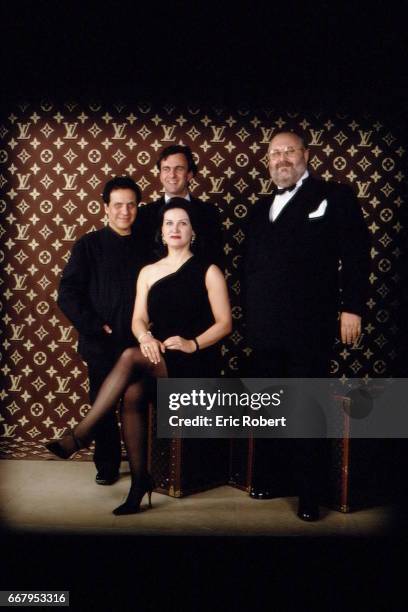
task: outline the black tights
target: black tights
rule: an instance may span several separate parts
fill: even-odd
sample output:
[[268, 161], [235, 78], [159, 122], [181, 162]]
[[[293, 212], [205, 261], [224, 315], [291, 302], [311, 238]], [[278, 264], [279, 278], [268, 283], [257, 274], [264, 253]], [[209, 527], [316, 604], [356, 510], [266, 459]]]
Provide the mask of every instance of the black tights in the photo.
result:
[[146, 450], [147, 434], [147, 416], [148, 388], [152, 378], [160, 378], [167, 377], [167, 367], [162, 357], [159, 364], [153, 364], [143, 355], [138, 347], [125, 349], [102, 385], [91, 409], [75, 429], [75, 437], [86, 444], [92, 440], [95, 427], [106, 414], [115, 409], [117, 403], [123, 395], [121, 414], [123, 438], [127, 452], [132, 479], [132, 484], [139, 482], [145, 477], [147, 470], [147, 454]]

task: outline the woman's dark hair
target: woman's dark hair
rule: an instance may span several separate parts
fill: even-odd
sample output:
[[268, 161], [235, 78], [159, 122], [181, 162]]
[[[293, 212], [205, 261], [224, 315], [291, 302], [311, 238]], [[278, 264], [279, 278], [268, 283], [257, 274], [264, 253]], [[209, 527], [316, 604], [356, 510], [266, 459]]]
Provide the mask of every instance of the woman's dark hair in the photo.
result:
[[162, 242], [162, 227], [165, 213], [170, 210], [175, 209], [183, 209], [188, 214], [192, 228], [195, 234], [194, 244], [190, 247], [193, 252], [197, 251], [201, 243], [201, 237], [197, 227], [196, 213], [194, 205], [184, 198], [174, 197], [162, 206], [158, 215], [158, 225], [155, 237], [156, 247], [155, 252], [160, 258], [167, 254], [167, 247]]
[[135, 199], [137, 204], [141, 203], [142, 195], [140, 189], [133, 179], [127, 176], [116, 176], [105, 184], [102, 196], [104, 203], [108, 205], [110, 201], [110, 196], [112, 191], [119, 189], [128, 189], [132, 190], [135, 194]]

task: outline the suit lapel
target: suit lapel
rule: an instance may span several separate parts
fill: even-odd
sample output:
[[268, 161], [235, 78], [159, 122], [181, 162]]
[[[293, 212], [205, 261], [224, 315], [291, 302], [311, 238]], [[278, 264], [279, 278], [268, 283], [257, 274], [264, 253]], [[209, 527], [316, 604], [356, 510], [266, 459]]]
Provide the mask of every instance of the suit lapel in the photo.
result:
[[[288, 212], [289, 211], [293, 213], [296, 206], [296, 213], [309, 212], [314, 208], [317, 191], [318, 182], [309, 175], [305, 180], [302, 185], [294, 195], [287, 203], [281, 211], [276, 219], [272, 222], [272, 226], [277, 223], [287, 216]], [[276, 192], [276, 188], [272, 193], [271, 208]], [[269, 209], [268, 211], [268, 221], [269, 219]]]

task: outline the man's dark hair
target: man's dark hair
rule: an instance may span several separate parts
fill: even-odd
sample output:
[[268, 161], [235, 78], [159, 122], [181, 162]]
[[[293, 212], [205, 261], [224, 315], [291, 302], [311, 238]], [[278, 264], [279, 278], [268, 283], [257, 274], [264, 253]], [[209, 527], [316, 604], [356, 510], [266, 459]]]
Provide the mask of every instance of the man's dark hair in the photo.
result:
[[135, 194], [136, 203], [139, 204], [142, 198], [141, 190], [140, 189], [133, 179], [127, 176], [116, 176], [105, 184], [102, 195], [102, 198], [105, 204], [109, 204], [111, 192], [118, 189], [128, 189], [132, 190]]
[[167, 159], [170, 155], [179, 154], [184, 155], [187, 161], [188, 169], [190, 171], [195, 175], [198, 169], [196, 164], [191, 150], [189, 146], [181, 145], [171, 145], [162, 150], [157, 161], [157, 168], [161, 171], [161, 162]]

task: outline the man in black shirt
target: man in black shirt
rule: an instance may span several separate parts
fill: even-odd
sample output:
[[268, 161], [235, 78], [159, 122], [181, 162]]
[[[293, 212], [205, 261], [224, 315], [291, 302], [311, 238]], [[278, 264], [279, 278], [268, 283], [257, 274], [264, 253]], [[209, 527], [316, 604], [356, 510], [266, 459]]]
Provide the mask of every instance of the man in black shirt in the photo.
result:
[[192, 196], [189, 190], [189, 183], [198, 170], [191, 150], [188, 146], [180, 145], [171, 145], [162, 150], [157, 163], [157, 167], [160, 172], [160, 181], [164, 190], [164, 195], [154, 202], [140, 208], [136, 225], [141, 229], [140, 233], [144, 241], [144, 252], [150, 256], [157, 247], [155, 240], [160, 208], [173, 197], [180, 197], [189, 201], [193, 204], [196, 215], [198, 233], [200, 234], [201, 242], [205, 247], [205, 251], [198, 254], [223, 268], [223, 241], [221, 232], [220, 213], [216, 206], [208, 202], [204, 202]]
[[[134, 304], [136, 280], [141, 266], [140, 245], [134, 230], [134, 225], [141, 196], [140, 189], [130, 177], [115, 177], [106, 184], [102, 195], [109, 225], [100, 230], [86, 234], [75, 243], [68, 263], [63, 272], [59, 288], [58, 305], [79, 333], [78, 351], [87, 364], [90, 388], [90, 402], [93, 403], [101, 385], [122, 351], [135, 343], [131, 330], [131, 320]], [[103, 485], [112, 484], [117, 480], [121, 458], [121, 441], [116, 415], [113, 410], [100, 425], [96, 431], [94, 461], [97, 469], [96, 482]]]

